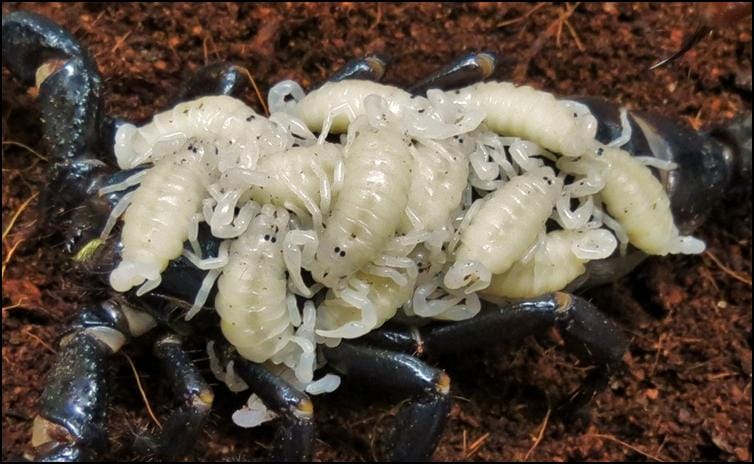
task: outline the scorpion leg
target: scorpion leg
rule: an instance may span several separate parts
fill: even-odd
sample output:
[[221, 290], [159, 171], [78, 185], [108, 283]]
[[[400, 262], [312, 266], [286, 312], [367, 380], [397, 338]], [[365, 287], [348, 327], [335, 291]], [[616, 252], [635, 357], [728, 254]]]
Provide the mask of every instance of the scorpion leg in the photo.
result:
[[484, 347], [499, 343], [516, 343], [531, 335], [542, 335], [551, 327], [556, 327], [564, 337], [567, 349], [575, 354], [583, 361], [597, 366], [582, 383], [581, 387], [561, 406], [561, 412], [566, 413], [575, 411], [589, 403], [593, 396], [603, 390], [612, 371], [620, 362], [628, 344], [618, 326], [585, 299], [566, 293], [558, 292], [537, 298], [515, 302], [481, 312], [474, 318], [458, 322], [434, 324], [418, 329], [404, 326], [390, 325], [364, 336], [364, 343], [409, 353], [438, 355]]
[[330, 82], [337, 82], [350, 79], [355, 79], [368, 80], [377, 82], [381, 80], [385, 72], [386, 67], [389, 61], [384, 55], [378, 54], [371, 54], [361, 58], [356, 58], [349, 61], [339, 70], [334, 73], [328, 80]]
[[450, 409], [450, 380], [446, 373], [430, 366], [411, 355], [383, 349], [375, 348], [344, 340], [336, 348], [324, 348], [324, 355], [330, 367], [342, 374], [368, 385], [375, 386], [388, 393], [396, 394], [409, 399], [400, 408], [388, 440], [390, 447], [388, 454], [390, 461], [421, 461], [430, 459], [444, 428]]
[[243, 67], [226, 62], [218, 62], [202, 67], [190, 76], [183, 84], [178, 94], [174, 100], [170, 105], [171, 108], [178, 103], [206, 96], [226, 95], [227, 96], [238, 97], [244, 93], [250, 84], [250, 78], [251, 74]]
[[260, 364], [250, 362], [238, 356], [234, 349], [227, 346], [222, 350], [221, 358], [225, 360], [234, 360], [234, 371], [249, 385], [251, 391], [258, 395], [264, 404], [280, 417], [282, 423], [277, 429], [269, 459], [275, 461], [307, 461], [311, 459], [314, 437], [313, 404], [307, 394], [298, 390]]
[[214, 396], [211, 388], [206, 382], [182, 347], [180, 338], [173, 334], [167, 334], [159, 338], [154, 345], [154, 353], [160, 361], [163, 370], [167, 375], [175, 397], [181, 398], [183, 404], [181, 409], [174, 411], [168, 418], [159, 435], [155, 436], [149, 436], [145, 435], [137, 437], [135, 448], [145, 448], [165, 458], [174, 459], [184, 454], [195, 441], [201, 431], [205, 421], [210, 412]]
[[107, 434], [105, 429], [108, 398], [107, 361], [132, 337], [139, 336], [154, 327], [155, 321], [151, 316], [127, 307], [115, 299], [110, 299], [95, 307], [81, 309], [73, 322], [70, 331], [61, 339], [59, 356], [48, 376], [48, 382], [40, 399], [39, 413], [34, 420], [31, 444], [34, 449], [34, 459], [40, 461], [75, 461], [92, 459], [105, 450], [107, 443]]
[[494, 72], [496, 68], [498, 59], [494, 53], [488, 52], [483, 52], [479, 53], [471, 53], [461, 56], [448, 65], [438, 70], [410, 87], [409, 92], [415, 95], [424, 95], [430, 89], [438, 89], [445, 90], [457, 88], [481, 81], [490, 77]]

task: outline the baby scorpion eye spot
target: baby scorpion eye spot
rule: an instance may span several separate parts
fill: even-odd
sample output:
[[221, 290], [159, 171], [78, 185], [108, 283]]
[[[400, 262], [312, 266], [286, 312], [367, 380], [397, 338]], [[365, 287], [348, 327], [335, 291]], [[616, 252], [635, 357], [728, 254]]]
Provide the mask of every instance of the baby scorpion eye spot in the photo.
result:
[[270, 235], [269, 234], [265, 234], [264, 236], [264, 240], [267, 241], [271, 240], [270, 239]]
[[274, 235], [271, 239], [272, 244], [273, 243], [276, 243], [277, 240], [275, 236]]
[[340, 247], [335, 247], [334, 250], [334, 251], [337, 255], [341, 250]]
[[604, 153], [604, 149], [602, 148], [598, 148], [597, 151], [597, 156], [602, 156]]
[[347, 251], [343, 250], [338, 254], [342, 257], [345, 257], [346, 256], [346, 252]]

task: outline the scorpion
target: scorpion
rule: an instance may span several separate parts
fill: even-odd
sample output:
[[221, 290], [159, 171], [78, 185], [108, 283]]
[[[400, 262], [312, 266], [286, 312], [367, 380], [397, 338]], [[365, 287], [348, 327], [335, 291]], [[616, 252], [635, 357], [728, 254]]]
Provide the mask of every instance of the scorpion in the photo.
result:
[[[232, 120], [221, 102], [241, 94], [250, 83], [238, 66], [220, 63], [202, 68], [180, 91], [182, 106], [141, 129], [103, 115], [101, 78], [91, 57], [71, 34], [42, 16], [16, 11], [3, 18], [3, 62], [22, 83], [37, 86], [52, 181], [42, 204], [57, 218], [69, 252], [82, 267], [116, 290], [108, 300], [80, 310], [60, 341], [60, 355], [50, 374], [32, 430], [33, 459], [75, 461], [97, 458], [107, 449], [107, 360], [134, 339], [159, 326], [170, 330], [158, 337], [153, 350], [180, 404], [159, 434], [140, 436], [142, 446], [169, 459], [185, 454], [201, 430], [212, 407], [214, 393], [183, 347], [185, 337], [202, 336], [215, 343], [215, 355], [224, 367], [232, 363], [235, 373], [279, 419], [270, 458], [281, 460], [309, 460], [314, 438], [311, 374], [303, 373], [293, 380], [279, 376], [265, 362], [276, 352], [297, 366], [312, 365], [314, 331], [326, 340], [316, 352], [330, 370], [404, 398], [389, 437], [389, 460], [424, 460], [432, 456], [451, 408], [450, 377], [419, 358], [512, 342], [558, 328], [568, 349], [594, 368], [560, 409], [567, 412], [582, 408], [605, 387], [628, 345], [619, 327], [587, 300], [571, 292], [621, 278], [650, 254], [699, 251], [701, 245], [690, 236], [733, 184], [749, 182], [751, 165], [751, 115], [703, 134], [660, 116], [627, 110], [598, 98], [559, 99], [547, 93], [500, 83], [477, 83], [491, 76], [496, 60], [492, 53], [468, 54], [406, 90], [378, 84], [386, 63], [376, 55], [354, 60], [308, 95], [290, 83], [281, 83], [269, 96], [282, 115], [276, 124], [244, 108], [232, 109], [233, 118], [255, 123], [265, 135], [283, 127], [312, 142], [318, 131], [320, 154], [271, 135], [266, 141], [236, 139], [245, 149], [228, 149], [229, 157], [216, 158], [218, 147], [191, 133], [172, 140], [166, 135], [182, 112], [199, 121], [215, 108], [220, 122]], [[287, 298], [290, 311], [255, 320], [260, 329], [276, 317], [275, 344], [242, 344], [255, 335], [234, 329], [236, 294], [221, 291], [234, 277], [265, 298], [258, 312], [286, 304], [285, 273], [303, 266], [313, 279], [291, 278], [299, 296], [312, 296], [315, 285], [329, 287], [323, 306], [304, 305], [303, 318], [294, 299]], [[517, 140], [503, 143], [522, 171], [501, 186], [488, 172], [492, 157], [476, 155], [475, 183], [490, 194], [478, 199], [464, 183], [470, 168], [453, 165], [454, 157], [473, 156], [463, 147], [464, 135], [482, 122], [497, 133], [538, 141], [541, 147]], [[600, 158], [616, 168], [602, 172], [603, 199], [625, 253], [614, 253], [618, 243], [604, 228], [544, 230], [553, 209], [561, 209], [560, 222], [584, 223], [592, 217], [561, 203], [565, 176], [556, 176], [553, 164], [581, 181], [569, 184], [573, 198], [584, 199], [595, 180], [585, 165]], [[456, 233], [448, 235], [427, 204], [420, 184], [412, 184], [413, 165], [422, 183], [445, 182], [448, 215], [468, 196]], [[462, 113], [446, 116], [438, 129], [422, 125], [426, 101], [439, 105], [444, 97]], [[443, 274], [410, 272], [409, 261], [421, 263], [452, 249], [456, 259]], [[292, 164], [317, 155], [323, 160], [296, 184], [275, 182]], [[441, 321], [394, 317], [412, 284], [420, 284], [411, 304], [413, 314]], [[344, 308], [361, 305], [363, 283], [378, 295], [365, 300], [377, 308], [338, 320]], [[416, 228], [427, 237], [416, 250], [391, 236], [409, 237]], [[316, 234], [289, 233], [288, 210]], [[529, 228], [509, 239], [488, 237], [519, 222]], [[516, 116], [496, 110], [511, 100], [532, 109]], [[448, 171], [411, 163], [434, 155]], [[228, 188], [213, 191], [214, 202], [201, 204], [205, 192], [222, 179]], [[530, 263], [547, 262], [553, 269], [549, 283]], [[535, 163], [533, 152], [563, 155], [552, 163]], [[327, 139], [344, 132], [346, 158]], [[260, 258], [259, 275], [243, 276], [249, 262]], [[264, 151], [283, 153], [294, 161], [277, 164]], [[412, 121], [407, 132], [396, 131], [393, 118]], [[246, 207], [243, 196], [267, 203], [259, 210]], [[646, 158], [660, 168], [656, 175], [636, 159]], [[448, 292], [446, 299], [428, 299], [440, 286]], [[436, 145], [433, 130], [452, 142]], [[144, 249], [161, 240], [170, 240], [173, 245]], [[553, 130], [540, 133], [550, 113]], [[131, 200], [121, 225], [114, 221]], [[150, 176], [160, 176], [162, 184], [150, 187]], [[191, 325], [176, 321], [188, 311]], [[229, 187], [255, 186], [242, 193]], [[197, 216], [204, 205], [206, 224]], [[281, 186], [300, 185], [300, 193]], [[368, 219], [353, 219], [355, 210]], [[372, 182], [380, 176], [392, 183]], [[575, 131], [588, 135], [568, 138]]]

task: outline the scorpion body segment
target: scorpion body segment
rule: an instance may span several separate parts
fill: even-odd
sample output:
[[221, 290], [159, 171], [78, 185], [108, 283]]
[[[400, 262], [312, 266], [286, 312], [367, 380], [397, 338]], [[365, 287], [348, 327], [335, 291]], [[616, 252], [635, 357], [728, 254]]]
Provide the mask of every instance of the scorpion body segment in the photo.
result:
[[287, 288], [286, 271], [282, 253], [283, 239], [288, 229], [289, 216], [286, 210], [265, 205], [260, 214], [255, 217], [246, 232], [231, 243], [228, 262], [217, 282], [218, 292], [215, 302], [216, 309], [221, 319], [221, 328], [227, 340], [235, 346], [241, 356], [255, 362], [265, 362], [286, 345], [293, 333], [293, 328], [286, 303]]
[[325, 221], [325, 229], [321, 235], [319, 244], [311, 270], [313, 278], [331, 288], [340, 288], [357, 271], [374, 259], [399, 226], [406, 205], [411, 176], [411, 161], [406, 138], [391, 129], [383, 129], [378, 131], [366, 130], [357, 135], [350, 149], [346, 154], [343, 185], [340, 189], [331, 214]]

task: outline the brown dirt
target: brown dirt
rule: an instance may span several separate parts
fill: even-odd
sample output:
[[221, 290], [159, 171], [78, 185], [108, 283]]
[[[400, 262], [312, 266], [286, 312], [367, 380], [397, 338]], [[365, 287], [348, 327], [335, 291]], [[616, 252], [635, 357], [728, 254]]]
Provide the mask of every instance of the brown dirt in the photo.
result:
[[[643, 4], [580, 4], [564, 25], [550, 28], [568, 5], [438, 5], [315, 4], [274, 5], [201, 4], [50, 4], [3, 4], [3, 12], [23, 8], [46, 14], [68, 28], [91, 50], [105, 79], [107, 112], [141, 122], [164, 107], [185, 74], [209, 61], [224, 59], [248, 66], [263, 92], [282, 78], [294, 78], [307, 87], [321, 81], [349, 58], [373, 51], [385, 52], [395, 59], [385, 80], [403, 86], [467, 50], [494, 50], [508, 61], [501, 76], [557, 93], [602, 95], [634, 108], [651, 110], [701, 126], [717, 123], [751, 107], [751, 24], [748, 20], [712, 34], [680, 61], [650, 73], [647, 67], [679, 46], [683, 35], [694, 27], [694, 6]], [[707, 241], [710, 255], [650, 259], [632, 276], [588, 296], [623, 323], [632, 340], [624, 369], [596, 400], [588, 426], [547, 416], [548, 406], [563, 396], [583, 372], [557, 348], [557, 339], [525, 343], [523, 347], [494, 348], [438, 360], [454, 380], [455, 401], [450, 420], [434, 458], [438, 460], [648, 460], [751, 460], [751, 198], [728, 201], [697, 234]], [[37, 212], [35, 198], [3, 240], [3, 459], [19, 455], [25, 448], [45, 374], [54, 360], [55, 338], [79, 305], [96, 300], [99, 290], [82, 277], [70, 273], [58, 239], [46, 233], [49, 225]], [[44, 161], [5, 141], [23, 142], [40, 152], [38, 114], [30, 94], [3, 70], [3, 229], [23, 202], [45, 187]], [[338, 393], [316, 399], [318, 434], [316, 460], [372, 460], [372, 438], [382, 433], [391, 404], [362, 400], [358, 386], [346, 384]], [[243, 400], [217, 386], [217, 410], [190, 459], [224, 459], [262, 456], [271, 439], [270, 426], [247, 432], [232, 426], [228, 415]], [[119, 355], [112, 363], [114, 382], [110, 419], [112, 459], [135, 459], [129, 448], [132, 432], [150, 425], [127, 362]], [[170, 408], [169, 396], [148, 357], [134, 347], [127, 350], [135, 359], [150, 400], [162, 418]], [[746, 279], [749, 284], [733, 277], [713, 257]], [[253, 91], [246, 100], [258, 107]]]

